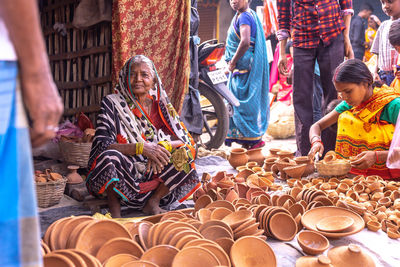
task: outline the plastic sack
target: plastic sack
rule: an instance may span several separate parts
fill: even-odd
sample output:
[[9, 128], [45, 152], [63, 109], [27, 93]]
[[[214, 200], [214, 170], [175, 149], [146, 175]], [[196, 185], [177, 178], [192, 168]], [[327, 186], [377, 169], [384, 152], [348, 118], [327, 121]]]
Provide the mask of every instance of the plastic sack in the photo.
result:
[[395, 130], [390, 147], [386, 164], [388, 168], [393, 169], [400, 169], [400, 113], [399, 115], [396, 124]]

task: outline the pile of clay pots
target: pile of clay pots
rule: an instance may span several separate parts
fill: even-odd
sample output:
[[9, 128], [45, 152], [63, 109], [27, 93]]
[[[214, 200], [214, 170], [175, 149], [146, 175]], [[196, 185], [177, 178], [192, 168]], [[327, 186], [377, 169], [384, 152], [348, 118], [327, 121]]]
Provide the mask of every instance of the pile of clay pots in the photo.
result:
[[[49, 226], [43, 238], [42, 245], [45, 266], [105, 266], [109, 267], [124, 266], [171, 266], [175, 267], [196, 266], [250, 266], [276, 266], [275, 254], [265, 240], [265, 236], [261, 235], [263, 231], [259, 229], [251, 211], [245, 210], [238, 210], [229, 202], [222, 200], [210, 203], [207, 208], [216, 211], [220, 208], [229, 207], [231, 211], [222, 220], [207, 218], [201, 212], [202, 208], [197, 211], [190, 209], [168, 212], [164, 214], [152, 216], [138, 222], [128, 221], [119, 221], [108, 219], [97, 219], [87, 216], [68, 217], [58, 220]], [[244, 255], [251, 260], [251, 265], [242, 262]]]
[[[340, 180], [336, 178], [315, 178], [310, 180], [306, 179], [287, 179], [288, 184], [291, 188], [288, 193], [292, 196], [298, 199], [308, 199], [313, 196], [306, 193], [306, 190], [321, 190], [335, 206], [345, 208], [353, 211], [362, 216], [369, 230], [374, 231], [382, 230], [387, 233], [390, 238], [396, 239], [400, 237], [400, 183], [393, 181], [386, 181], [378, 176], [358, 176], [351, 179], [344, 179]], [[315, 206], [323, 205], [323, 203], [328, 201], [324, 198], [322, 202], [318, 197], [312, 200], [316, 201]]]
[[36, 169], [34, 178], [36, 183], [42, 183], [55, 182], [63, 180], [63, 176], [60, 174], [56, 172], [51, 171], [50, 169], [47, 169], [44, 171], [37, 170]]

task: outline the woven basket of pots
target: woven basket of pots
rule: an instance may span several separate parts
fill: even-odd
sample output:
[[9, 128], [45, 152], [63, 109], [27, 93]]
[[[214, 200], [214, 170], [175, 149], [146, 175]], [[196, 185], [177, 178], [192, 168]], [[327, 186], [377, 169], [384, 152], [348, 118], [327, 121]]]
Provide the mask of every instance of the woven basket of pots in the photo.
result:
[[268, 127], [267, 132], [269, 135], [276, 139], [284, 139], [293, 136], [295, 133], [295, 125], [293, 119], [289, 117], [285, 117], [280, 119], [280, 120], [270, 124]]
[[320, 175], [329, 176], [340, 176], [345, 175], [350, 171], [351, 167], [350, 161], [346, 160], [336, 160], [327, 163], [323, 161], [320, 161], [314, 164], [317, 170]]
[[92, 145], [92, 142], [84, 143], [74, 142], [70, 141], [60, 140], [59, 145], [60, 150], [65, 162], [71, 165], [78, 165], [78, 166], [86, 168], [88, 165], [89, 157]]
[[67, 180], [67, 179], [63, 178], [55, 181], [41, 182], [37, 182], [36, 185], [36, 191], [37, 197], [38, 207], [42, 208], [46, 208], [55, 205], [59, 203], [64, 193], [65, 188]]

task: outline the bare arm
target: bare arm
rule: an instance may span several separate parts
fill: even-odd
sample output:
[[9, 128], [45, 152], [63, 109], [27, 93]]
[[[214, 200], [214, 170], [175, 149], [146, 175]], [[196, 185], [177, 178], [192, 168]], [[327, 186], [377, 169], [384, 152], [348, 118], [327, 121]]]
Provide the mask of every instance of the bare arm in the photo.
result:
[[354, 58], [354, 54], [352, 48], [350, 40], [349, 33], [351, 18], [351, 14], [346, 14], [343, 16], [345, 27], [345, 28], [343, 32], [344, 38], [344, 44], [345, 58], [346, 56], [349, 60], [350, 59]]
[[18, 57], [20, 78], [24, 104], [26, 105], [30, 117], [33, 123], [31, 133], [32, 145], [37, 146], [42, 144], [55, 136], [54, 127], [57, 126], [63, 109], [59, 95], [51, 74], [44, 42], [41, 29], [39, 22], [39, 14], [36, 0], [3, 0], [0, 6], [0, 15], [3, 19], [8, 30]]
[[228, 67], [230, 71], [234, 70], [238, 60], [244, 55], [250, 46], [251, 29], [252, 28], [248, 25], [245, 24], [240, 26], [240, 32], [241, 40], [239, 44], [238, 48], [235, 54], [230, 62]]
[[310, 128], [309, 135], [310, 143], [313, 144], [310, 150], [309, 154], [312, 158], [317, 152], [321, 156], [322, 156], [324, 149], [324, 148], [321, 142], [316, 142], [317, 140], [321, 141], [321, 132], [328, 127], [336, 123], [340, 114], [337, 111], [333, 110], [311, 126]]
[[278, 66], [278, 70], [281, 74], [285, 76], [289, 76], [289, 71], [287, 68], [287, 62], [286, 51], [285, 51], [287, 43], [287, 39], [282, 39], [279, 43], [280, 47], [279, 48], [279, 57]]

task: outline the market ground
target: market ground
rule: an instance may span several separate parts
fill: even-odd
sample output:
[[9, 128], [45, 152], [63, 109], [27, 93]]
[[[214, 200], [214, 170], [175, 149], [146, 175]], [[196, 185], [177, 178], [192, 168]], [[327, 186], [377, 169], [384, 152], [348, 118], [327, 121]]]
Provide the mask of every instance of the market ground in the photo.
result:
[[[49, 225], [53, 222], [61, 218], [69, 216], [86, 215], [92, 215], [92, 211], [82, 202], [77, 201], [66, 195], [64, 195], [61, 200], [59, 204], [48, 208], [39, 208], [39, 215], [40, 217], [41, 231], [43, 235]], [[263, 139], [265, 143], [265, 147], [263, 148], [262, 152], [266, 157], [269, 153], [269, 148], [279, 148], [283, 150], [296, 151], [296, 145], [295, 138], [293, 137], [286, 139], [274, 139], [266, 134]], [[127, 209], [122, 209], [122, 217], [138, 217], [145, 215], [139, 211]], [[231, 148], [224, 145], [219, 148], [227, 153], [228, 153]], [[191, 200], [183, 204], [189, 207], [194, 204]], [[103, 207], [100, 212], [104, 214], [108, 211]], [[234, 143], [231, 147], [240, 147], [239, 145]], [[177, 204], [175, 208], [180, 207]]]

